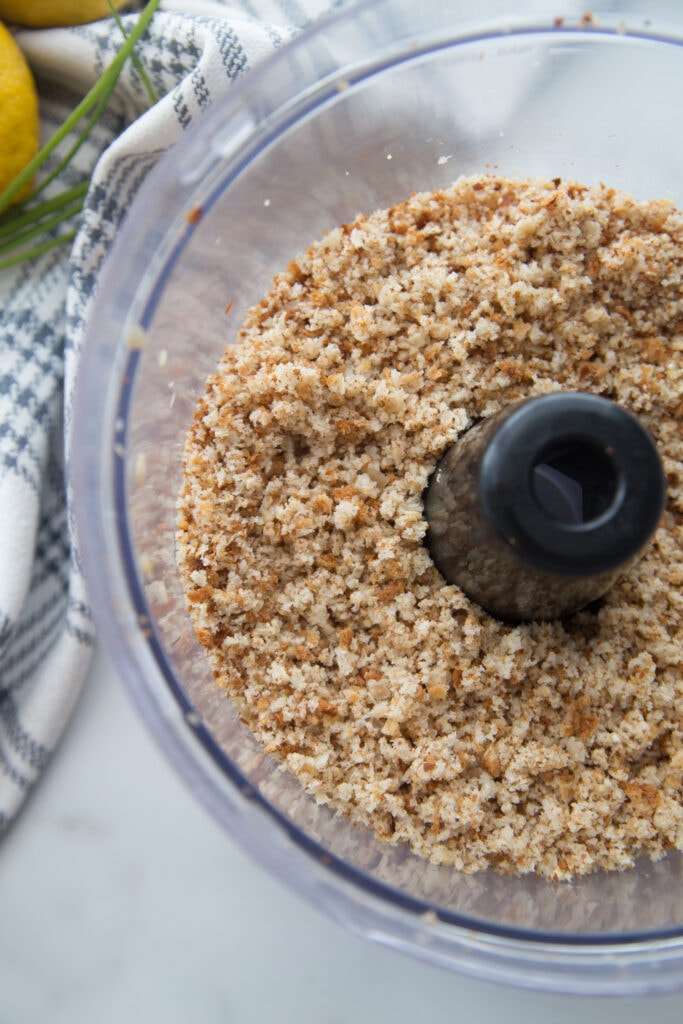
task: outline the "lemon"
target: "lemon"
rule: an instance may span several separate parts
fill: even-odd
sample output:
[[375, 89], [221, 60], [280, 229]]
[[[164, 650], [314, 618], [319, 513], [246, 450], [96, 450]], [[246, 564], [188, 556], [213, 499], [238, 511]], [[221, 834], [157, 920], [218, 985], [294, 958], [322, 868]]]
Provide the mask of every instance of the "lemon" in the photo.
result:
[[[0, 193], [4, 190], [37, 152], [39, 141], [38, 97], [34, 80], [26, 60], [11, 34], [0, 21]], [[21, 199], [30, 186], [15, 198]]]
[[[111, 9], [107, 0], [0, 0], [0, 20], [28, 27], [49, 27], [82, 24], [103, 18], [111, 14]], [[117, 8], [122, 7], [125, 0], [113, 0]]]

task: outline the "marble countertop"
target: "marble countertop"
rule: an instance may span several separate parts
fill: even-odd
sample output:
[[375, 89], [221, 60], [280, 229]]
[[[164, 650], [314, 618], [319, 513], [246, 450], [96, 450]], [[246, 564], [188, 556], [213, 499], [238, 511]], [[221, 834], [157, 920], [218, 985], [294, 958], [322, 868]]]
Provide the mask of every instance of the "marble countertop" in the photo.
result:
[[304, 903], [255, 865], [197, 802], [154, 744], [104, 653], [97, 652], [81, 703], [58, 752], [25, 810], [0, 847], [0, 1024], [157, 1024], [260, 1024], [277, 1020], [281, 1024], [438, 1024], [475, 1018], [479, 1024], [505, 1020], [530, 1024], [570, 1024], [580, 1015], [583, 1024], [641, 1024], [644, 1010], [662, 1024], [679, 1024], [683, 1016], [683, 996], [606, 1000], [540, 995], [477, 981], [416, 962], [349, 932]]

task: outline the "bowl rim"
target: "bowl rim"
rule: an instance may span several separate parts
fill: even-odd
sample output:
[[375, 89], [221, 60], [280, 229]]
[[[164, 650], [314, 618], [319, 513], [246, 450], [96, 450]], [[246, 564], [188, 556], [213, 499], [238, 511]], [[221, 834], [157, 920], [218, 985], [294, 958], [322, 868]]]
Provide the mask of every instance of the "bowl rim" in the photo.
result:
[[[126, 423], [140, 352], [126, 346], [125, 333], [131, 322], [145, 330], [164, 284], [158, 285], [137, 306], [123, 331], [111, 327], [103, 336], [102, 327], [122, 291], [116, 268], [121, 253], [137, 252], [146, 263], [151, 245], [143, 227], [169, 199], [169, 189], [157, 187], [173, 164], [177, 183], [171, 198], [184, 229], [177, 240], [153, 245], [159, 283], [179, 258], [196, 227], [185, 215], [197, 198], [196, 131], [226, 123], [248, 96], [262, 87], [278, 68], [344, 20], [386, 6], [391, 0], [356, 0], [323, 18], [250, 70], [249, 74], [158, 162], [142, 184], [103, 270], [96, 311], [89, 321], [73, 407], [70, 454], [73, 503], [79, 552], [99, 632], [131, 696], [162, 748], [197, 795], [225, 825], [224, 793], [205, 754], [234, 787], [233, 800], [251, 811], [256, 808], [270, 819], [266, 829], [252, 820], [253, 835], [237, 836], [251, 853], [310, 900], [316, 898], [295, 871], [289, 876], [280, 863], [263, 856], [261, 837], [275, 824], [323, 880], [335, 879], [335, 894], [347, 903], [341, 915], [384, 942], [430, 960], [429, 944], [405, 937], [416, 929], [439, 940], [446, 927], [451, 955], [442, 954], [443, 963], [482, 977], [555, 990], [607, 993], [677, 990], [683, 986], [683, 925], [653, 932], [592, 935], [527, 930], [480, 920], [410, 896], [356, 869], [306, 835], [260, 794], [226, 755], [197, 716], [193, 704], [173, 675], [150, 613], [126, 519]], [[536, 31], [570, 34], [580, 31], [595, 36], [683, 44], [683, 20], [677, 38], [650, 25], [626, 33], [613, 21], [580, 27], [580, 15], [557, 24], [557, 13]], [[250, 145], [258, 147], [280, 129], [282, 118], [299, 116], [335, 88], [334, 79], [312, 80], [305, 95], [281, 96]], [[111, 393], [104, 417], [93, 417], [103, 406], [90, 388], [77, 387], [82, 378], [104, 379], [104, 369], [124, 346], [125, 354], [117, 394]], [[141, 660], [159, 670], [178, 710], [176, 720], [160, 713], [158, 703], [141, 670]], [[132, 638], [130, 621], [117, 623], [116, 611], [123, 594], [131, 601], [131, 615], [137, 624], [146, 619], [149, 625]], [[367, 918], [360, 922], [351, 885], [368, 897]], [[402, 940], [386, 930], [387, 907], [404, 928]], [[91, 494], [103, 493], [112, 503], [92, 516]], [[529, 21], [520, 16], [504, 36], [532, 32]], [[519, 976], [521, 961], [532, 958], [534, 966], [524, 979]], [[119, 553], [112, 555], [108, 530], [114, 525]], [[504, 0], [493, 5], [518, 14], [518, 5]], [[106, 480], [102, 460], [103, 450], [113, 455]], [[375, 63], [358, 68], [357, 75], [374, 74]], [[122, 288], [131, 292], [136, 274], [132, 270]], [[207, 193], [202, 203], [208, 210], [216, 195]], [[201, 174], [210, 178], [212, 154]], [[653, 953], [659, 958], [660, 972], [652, 971]], [[474, 948], [481, 960], [473, 965], [469, 955]], [[134, 211], [146, 209], [145, 218], [135, 218]], [[624, 979], [624, 968], [632, 970], [631, 982]], [[107, 427], [118, 424], [111, 437], [106, 437]], [[594, 974], [599, 963], [605, 973], [599, 978]], [[108, 572], [101, 571], [106, 550]], [[73, 438], [86, 441], [77, 450]], [[556, 13], [558, 4], [543, 5]], [[327, 908], [338, 917], [339, 908]]]

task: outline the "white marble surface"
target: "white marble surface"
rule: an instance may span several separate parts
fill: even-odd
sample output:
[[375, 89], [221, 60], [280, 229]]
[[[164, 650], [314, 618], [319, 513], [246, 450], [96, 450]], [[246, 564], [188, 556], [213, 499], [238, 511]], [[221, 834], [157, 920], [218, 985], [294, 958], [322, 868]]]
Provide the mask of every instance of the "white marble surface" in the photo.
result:
[[253, 864], [192, 797], [146, 731], [108, 660], [98, 653], [83, 698], [64, 741], [23, 815], [0, 846], [0, 1024], [187, 1024], [416, 1024], [441, 1024], [458, 1021], [570, 1024], [580, 1018], [583, 1024], [642, 1024], [643, 1014], [656, 1017], [658, 1024], [679, 1024], [683, 1017], [683, 996], [640, 1000], [598, 1000], [538, 995], [479, 982], [420, 964], [350, 933], [306, 905]]

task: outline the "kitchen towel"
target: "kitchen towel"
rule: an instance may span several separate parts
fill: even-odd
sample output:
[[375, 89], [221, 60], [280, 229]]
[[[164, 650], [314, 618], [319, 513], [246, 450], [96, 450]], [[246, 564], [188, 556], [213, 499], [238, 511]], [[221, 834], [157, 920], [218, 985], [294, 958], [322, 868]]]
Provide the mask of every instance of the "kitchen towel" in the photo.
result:
[[[95, 637], [84, 581], [79, 566], [65, 475], [64, 455], [75, 376], [87, 318], [96, 291], [98, 275], [112, 241], [140, 183], [161, 154], [250, 67], [342, 0], [167, 0], [161, 3], [136, 51], [159, 100], [152, 107], [136, 67], [128, 60], [108, 107], [88, 141], [45, 193], [46, 198], [93, 175], [73, 247], [59, 246], [33, 260], [0, 272], [0, 837], [12, 821], [49, 760], [72, 713], [88, 669]], [[113, 18], [68, 29], [22, 30], [16, 34], [39, 85], [43, 141], [50, 137], [102, 73], [122, 44], [122, 33]], [[137, 16], [134, 12], [121, 16], [129, 32]]]

